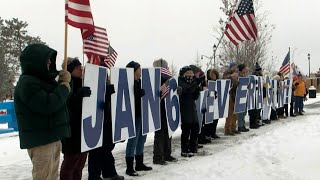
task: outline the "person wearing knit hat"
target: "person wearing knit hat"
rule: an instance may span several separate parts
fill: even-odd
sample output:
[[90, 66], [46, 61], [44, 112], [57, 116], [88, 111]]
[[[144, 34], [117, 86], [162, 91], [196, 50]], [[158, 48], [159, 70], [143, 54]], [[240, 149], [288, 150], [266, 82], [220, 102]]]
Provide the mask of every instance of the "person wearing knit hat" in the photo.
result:
[[[169, 138], [168, 130], [166, 114], [165, 102], [165, 98], [164, 97], [161, 101], [160, 105], [161, 121], [161, 129], [155, 132], [154, 138], [153, 155], [153, 163], [156, 164], [162, 165], [166, 165], [167, 163], [166, 161], [170, 162], [174, 162], [178, 160], [177, 159], [171, 156], [172, 149], [171, 142], [172, 138], [170, 136]], [[167, 61], [161, 58], [162, 59], [156, 60], [153, 63], [153, 67], [155, 67], [168, 68], [168, 64]], [[165, 73], [161, 73], [161, 86], [167, 82], [171, 77], [167, 74]]]
[[205, 76], [198, 78], [194, 77], [194, 74], [190, 66], [186, 66], [181, 68], [179, 73], [178, 84], [181, 88], [182, 92], [179, 96], [180, 101], [181, 127], [182, 132], [181, 137], [181, 156], [186, 157], [192, 157], [196, 152], [197, 154], [198, 146], [197, 142], [199, 129], [199, 124], [196, 107], [195, 102], [198, 98], [200, 93], [200, 84], [205, 81]]
[[82, 82], [82, 66], [80, 62], [77, 58], [68, 58], [67, 63], [67, 69], [69, 73], [70, 71], [71, 77], [71, 83], [70, 81], [71, 88], [71, 92], [69, 97], [67, 103], [69, 114], [69, 121], [72, 133], [70, 137], [62, 140], [62, 153], [64, 154], [64, 158], [61, 166], [60, 175], [60, 179], [64, 180], [65, 179], [81, 179], [82, 174], [82, 170], [84, 166], [87, 159], [87, 152], [81, 153], [81, 131], [82, 109], [82, 98], [91, 96], [91, 91], [89, 87], [83, 87]]
[[[126, 166], [127, 164], [126, 174], [130, 176], [138, 176], [138, 173], [136, 171], [147, 171], [152, 170], [152, 167], [149, 167], [144, 164], [144, 143], [145, 145], [147, 135], [142, 135], [142, 129], [141, 108], [141, 98], [145, 95], [145, 91], [141, 87], [141, 68], [139, 63], [134, 61], [132, 61], [127, 64], [126, 68], [133, 68], [134, 70], [134, 88], [135, 110], [135, 119], [136, 137], [129, 139], [127, 143], [126, 150]], [[133, 165], [134, 159], [134, 158], [136, 159], [136, 166], [134, 171]]]

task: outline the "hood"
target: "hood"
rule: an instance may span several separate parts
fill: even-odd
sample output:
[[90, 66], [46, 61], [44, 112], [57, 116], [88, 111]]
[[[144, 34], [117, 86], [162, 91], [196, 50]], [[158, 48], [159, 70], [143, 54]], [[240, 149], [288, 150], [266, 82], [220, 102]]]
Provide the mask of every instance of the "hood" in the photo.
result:
[[[34, 76], [44, 80], [51, 80], [55, 78], [58, 74], [58, 72], [56, 68], [56, 61], [57, 51], [56, 51], [45, 45], [41, 44], [31, 44], [26, 47], [22, 52], [20, 56], [20, 59], [22, 74], [25, 74]], [[51, 62], [49, 69], [49, 71], [47, 67], [47, 63], [50, 58]]]

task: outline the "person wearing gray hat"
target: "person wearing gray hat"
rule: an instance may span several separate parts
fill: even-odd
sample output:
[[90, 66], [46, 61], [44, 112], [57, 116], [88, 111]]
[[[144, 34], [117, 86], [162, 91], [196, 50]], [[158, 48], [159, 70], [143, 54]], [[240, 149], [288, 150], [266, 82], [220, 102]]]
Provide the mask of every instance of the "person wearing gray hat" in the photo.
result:
[[[165, 98], [164, 98], [162, 99], [161, 100], [160, 106], [161, 120], [161, 129], [155, 132], [154, 138], [153, 155], [153, 164], [166, 165], [168, 161], [169, 162], [175, 162], [178, 160], [177, 159], [171, 156], [172, 149], [171, 142], [172, 138], [170, 136], [169, 138], [168, 130], [166, 114], [165, 102]], [[153, 67], [168, 68], [168, 64], [167, 61], [161, 58], [162, 59], [156, 60], [153, 63]], [[166, 73], [161, 73], [161, 86], [167, 82], [171, 77]]]

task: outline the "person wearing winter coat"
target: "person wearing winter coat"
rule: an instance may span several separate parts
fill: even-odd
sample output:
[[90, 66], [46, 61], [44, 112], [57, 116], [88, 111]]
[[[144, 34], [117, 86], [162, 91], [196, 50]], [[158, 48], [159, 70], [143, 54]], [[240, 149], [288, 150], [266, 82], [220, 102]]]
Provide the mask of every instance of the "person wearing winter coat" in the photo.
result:
[[97, 148], [89, 151], [88, 162], [88, 173], [89, 175], [88, 180], [102, 180], [101, 176], [102, 174], [103, 179], [118, 180], [123, 180], [125, 177], [118, 175], [115, 166], [115, 160], [112, 152], [115, 146], [112, 139], [112, 129], [111, 106], [111, 95], [115, 92], [114, 85], [110, 83], [108, 79], [106, 82], [106, 87], [104, 109], [103, 133], [102, 147]]
[[297, 76], [295, 76], [293, 77], [292, 88], [291, 98], [290, 107], [290, 117], [296, 117], [296, 115], [294, 113], [295, 99], [294, 92], [296, 88], [296, 85], [293, 83], [297, 80]]
[[[273, 106], [271, 109], [270, 121], [271, 120], [278, 120], [279, 119], [277, 113], [276, 108], [275, 110]], [[279, 81], [280, 80], [280, 76], [278, 75], [276, 75], [272, 78], [275, 80]], [[277, 89], [279, 87], [278, 83], [277, 85]], [[278, 93], [277, 95], [278, 98]], [[275, 92], [277, 93], [279, 92]]]
[[[199, 128], [201, 131], [198, 135], [198, 148], [199, 148], [203, 147], [199, 144], [204, 144], [211, 143], [211, 137], [206, 133], [206, 129], [208, 128], [207, 124], [205, 124], [205, 114], [207, 110], [208, 109], [205, 108], [201, 109], [202, 119], [202, 123]], [[194, 74], [195, 78], [198, 78], [204, 76], [204, 72], [198, 67], [194, 65], [190, 65], [189, 67], [191, 68]], [[200, 84], [200, 91], [206, 90], [207, 88], [207, 84], [204, 80], [204, 82]]]
[[[278, 117], [279, 118], [281, 118], [284, 119], [288, 117], [284, 116], [285, 112], [285, 107], [280, 107], [276, 109]], [[282, 88], [281, 83], [282, 81], [283, 83], [284, 79], [283, 73], [281, 73], [279, 72], [278, 74], [280, 78], [280, 80], [278, 82], [278, 87], [279, 87], [278, 89], [280, 90], [285, 88], [289, 88], [287, 86], [283, 86]]]
[[[221, 137], [217, 135], [216, 132], [218, 121], [220, 119], [215, 119], [214, 118], [213, 123], [208, 124], [204, 124], [203, 128], [202, 128], [201, 132], [203, 132], [204, 136], [209, 138], [216, 139]], [[208, 85], [208, 81], [217, 81], [215, 80], [219, 79], [219, 72], [215, 69], [209, 69], [206, 74], [207, 78], [207, 83]], [[217, 98], [217, 94], [215, 91], [215, 98]], [[203, 120], [204, 122], [204, 119]]]
[[298, 74], [297, 78], [299, 78], [292, 84], [294, 84], [296, 88], [294, 92], [295, 100], [295, 115], [303, 115], [302, 111], [304, 98], [306, 93], [306, 87], [301, 74]]
[[234, 108], [236, 92], [238, 84], [238, 70], [237, 63], [233, 62], [231, 62], [229, 66], [229, 69], [224, 72], [223, 77], [225, 79], [230, 79], [231, 81], [231, 89], [229, 92], [230, 96], [229, 100], [229, 104], [228, 117], [226, 118], [225, 127], [225, 135], [234, 136], [235, 134], [239, 134], [242, 133], [238, 131], [237, 128], [237, 114], [234, 113]]
[[[261, 111], [261, 109], [257, 109], [255, 108], [253, 109], [248, 111], [249, 117], [249, 123], [250, 125], [248, 126], [252, 129], [258, 129], [260, 127], [259, 122], [259, 118]], [[255, 71], [251, 74], [257, 76], [262, 76], [262, 69], [258, 63], [256, 63], [255, 67]]]
[[181, 156], [186, 157], [190, 157], [197, 153], [198, 148], [197, 139], [199, 130], [199, 126], [195, 101], [198, 99], [200, 92], [200, 84], [205, 81], [205, 76], [198, 78], [195, 77], [191, 67], [187, 66], [181, 68], [179, 72], [178, 85], [182, 88], [181, 93], [179, 97], [180, 103], [181, 125], [182, 132], [181, 137]]
[[268, 86], [266, 81], [266, 77], [269, 76], [269, 72], [265, 71], [263, 74], [264, 79], [263, 86], [263, 101], [262, 118], [262, 123], [269, 124], [271, 124], [270, 116], [271, 110], [271, 105], [268, 105], [267, 102], [268, 101], [267, 97], [267, 93], [269, 93], [269, 92], [271, 88], [272, 87], [266, 87]]
[[[136, 171], [148, 171], [152, 170], [152, 167], [149, 167], [144, 164], [144, 143], [145, 145], [147, 135], [142, 135], [142, 129], [141, 108], [141, 98], [145, 95], [145, 91], [141, 87], [141, 71], [140, 64], [134, 61], [132, 61], [127, 64], [126, 68], [133, 68], [134, 70], [134, 89], [135, 111], [135, 119], [136, 137], [129, 139], [127, 143], [126, 150], [126, 166], [127, 164], [126, 174], [130, 176], [138, 176], [138, 173]], [[134, 170], [133, 166], [134, 158], [136, 159], [136, 163], [135, 170]]]
[[81, 153], [81, 132], [82, 110], [82, 101], [83, 97], [88, 97], [91, 95], [91, 91], [89, 87], [82, 87], [82, 65], [77, 58], [68, 58], [67, 65], [67, 69], [71, 76], [71, 92], [69, 97], [67, 101], [71, 131], [71, 137], [62, 140], [62, 153], [64, 154], [64, 158], [61, 166], [60, 175], [60, 180], [81, 180], [82, 176], [82, 171], [84, 167], [87, 157], [87, 152]]
[[[153, 155], [153, 164], [166, 165], [168, 161], [169, 162], [175, 162], [178, 160], [172, 156], [171, 155], [172, 150], [171, 143], [172, 138], [170, 137], [169, 136], [168, 131], [167, 120], [165, 104], [165, 98], [163, 98], [160, 103], [161, 119], [161, 129], [155, 132], [154, 138]], [[168, 63], [164, 59], [160, 59], [153, 62], [153, 67], [158, 67], [168, 69]], [[162, 72], [164, 73], [161, 73], [161, 86], [166, 83], [168, 82], [171, 77], [166, 73]], [[159, 97], [162, 97], [162, 93], [161, 96]]]
[[[67, 101], [70, 91], [70, 83], [71, 77], [70, 73], [65, 70], [58, 72], [56, 68], [56, 60], [57, 52], [46, 45], [38, 44], [30, 44], [22, 52], [20, 56], [20, 61], [22, 74], [17, 83], [14, 94], [14, 102], [19, 131], [20, 145], [20, 149], [27, 149], [30, 158], [32, 162], [32, 176], [34, 180], [56, 180], [60, 177], [58, 173], [61, 147], [61, 140], [71, 136], [69, 121], [69, 117], [67, 107]], [[59, 73], [58, 81], [54, 80]]]
[[[238, 131], [243, 132], [247, 132], [250, 130], [245, 127], [245, 117], [247, 113], [247, 107], [245, 111], [245, 112], [240, 113], [236, 114], [238, 115]], [[240, 64], [239, 66], [238, 64], [239, 76], [240, 77], [247, 77], [248, 75], [248, 70], [245, 64]]]

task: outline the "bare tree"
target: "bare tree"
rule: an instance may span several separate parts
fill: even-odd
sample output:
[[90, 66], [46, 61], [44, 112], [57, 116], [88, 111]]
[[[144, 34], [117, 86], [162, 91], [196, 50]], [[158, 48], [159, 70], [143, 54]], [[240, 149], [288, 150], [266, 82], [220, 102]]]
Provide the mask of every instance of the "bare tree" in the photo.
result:
[[201, 70], [202, 66], [201, 58], [200, 58], [198, 50], [197, 51], [196, 58], [194, 60], [194, 65], [200, 68]]
[[174, 76], [178, 75], [178, 67], [177, 66], [173, 64], [173, 60], [172, 59], [170, 66], [170, 68], [169, 68], [172, 74], [172, 76]]
[[[258, 39], [256, 42], [252, 41], [246, 41], [242, 43], [237, 46], [233, 45], [227, 38], [223, 38], [220, 45], [219, 49], [219, 53], [218, 57], [221, 65], [224, 66], [228, 64], [232, 61], [239, 63], [245, 63], [252, 71], [257, 63], [262, 67], [272, 66], [272, 63], [270, 59], [268, 59], [268, 47], [271, 41], [272, 33], [275, 28], [274, 24], [269, 24], [267, 20], [269, 12], [265, 11], [262, 11], [261, 7], [262, 5], [261, 0], [254, 0], [256, 21], [258, 32]], [[214, 29], [219, 33], [215, 36], [218, 41], [223, 34], [224, 34], [225, 30], [226, 22], [222, 19], [227, 19], [234, 11], [239, 0], [221, 0], [223, 4], [221, 8], [220, 8], [225, 15], [225, 17], [220, 18], [219, 26]]]

